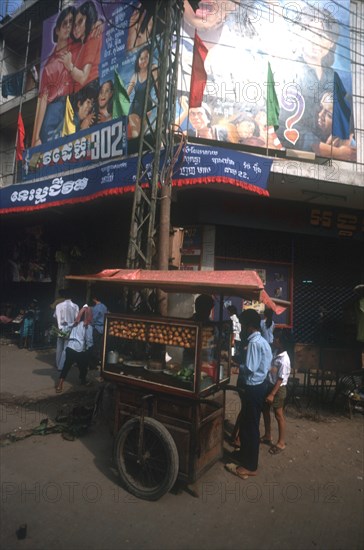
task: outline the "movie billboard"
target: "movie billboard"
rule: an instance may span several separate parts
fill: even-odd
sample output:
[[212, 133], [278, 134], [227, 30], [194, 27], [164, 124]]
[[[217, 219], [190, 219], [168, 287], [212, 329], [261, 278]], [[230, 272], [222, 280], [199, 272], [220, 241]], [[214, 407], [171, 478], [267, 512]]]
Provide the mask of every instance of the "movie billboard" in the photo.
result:
[[314, 153], [318, 156], [356, 162], [356, 147], [353, 118], [349, 28], [350, 0], [318, 1], [263, 0], [253, 1], [208, 1], [191, 3], [186, 0], [182, 32], [180, 70], [178, 82], [177, 123], [185, 134], [193, 138], [211, 139], [256, 148], [279, 150], [292, 149]]
[[149, 64], [155, 85], [151, 87], [151, 98], [148, 107], [148, 114], [151, 124], [154, 123], [157, 104], [157, 86], [158, 60], [155, 53], [150, 50], [150, 41], [153, 19], [150, 9], [144, 9], [139, 1], [118, 2], [114, 1], [102, 2], [95, 0], [69, 2], [59, 13], [44, 22], [41, 61], [39, 92], [31, 145], [23, 156], [23, 181], [47, 176], [92, 163], [108, 161], [126, 155], [128, 139], [136, 138], [140, 135]]
[[[191, 140], [200, 138], [213, 142], [240, 145], [243, 151], [272, 156], [272, 151], [290, 149], [314, 153], [318, 156], [356, 162], [356, 146], [353, 116], [349, 29], [350, 1], [271, 0], [241, 1], [234, 0], [194, 2], [185, 1], [181, 33], [175, 125]], [[23, 182], [59, 176], [63, 172], [112, 161], [137, 152], [137, 144], [143, 125], [155, 127], [158, 103], [159, 62], [157, 49], [151, 47], [155, 2], [132, 0], [127, 2], [91, 0], [75, 0], [63, 3], [63, 10], [44, 22], [39, 92], [31, 145], [23, 154], [22, 177]], [[148, 74], [151, 74], [149, 99], [144, 113]]]

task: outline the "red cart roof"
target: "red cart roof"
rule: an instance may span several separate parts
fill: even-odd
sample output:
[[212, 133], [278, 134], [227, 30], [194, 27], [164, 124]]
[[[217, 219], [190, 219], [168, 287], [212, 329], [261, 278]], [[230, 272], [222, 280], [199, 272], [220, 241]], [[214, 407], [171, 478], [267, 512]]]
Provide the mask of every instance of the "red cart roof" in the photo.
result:
[[186, 293], [196, 293], [221, 294], [227, 296], [238, 296], [244, 299], [261, 301], [277, 314], [282, 313], [289, 302], [270, 298], [264, 288], [263, 282], [256, 272], [249, 270], [209, 271], [149, 270], [107, 269], [95, 274], [85, 275], [68, 275], [66, 279], [93, 282], [111, 283], [140, 288], [159, 288], [167, 292]]

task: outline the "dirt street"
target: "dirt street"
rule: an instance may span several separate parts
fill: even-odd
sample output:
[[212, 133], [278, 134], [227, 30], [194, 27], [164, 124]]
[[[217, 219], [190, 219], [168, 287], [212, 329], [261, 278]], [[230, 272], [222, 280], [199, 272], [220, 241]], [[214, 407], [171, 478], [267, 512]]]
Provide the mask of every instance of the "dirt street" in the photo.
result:
[[[37, 426], [46, 417], [51, 424], [58, 414], [84, 402], [92, 402], [94, 392], [81, 393], [76, 385], [77, 377], [71, 378], [65, 395], [54, 397], [55, 370], [52, 364], [52, 353], [29, 352], [8, 346], [1, 348], [1, 431], [3, 435], [1, 449], [1, 544], [4, 549], [60, 550], [167, 549], [273, 549], [362, 549], [364, 542], [363, 519], [363, 415], [358, 413], [350, 420], [342, 409], [330, 410], [303, 409], [301, 413], [291, 404], [287, 410], [287, 446], [285, 452], [271, 457], [266, 446], [261, 446], [259, 476], [244, 482], [224, 470], [224, 463], [229, 461], [230, 446], [225, 443], [225, 456], [191, 488], [194, 494], [182, 487], [177, 487], [158, 501], [152, 503], [136, 499], [120, 487], [112, 459], [113, 439], [111, 434], [112, 416], [107, 400], [102, 414], [87, 433], [71, 441], [63, 438], [61, 433], [35, 435], [14, 441], [26, 435], [24, 430]], [[226, 424], [231, 425], [239, 411], [235, 396], [229, 398], [226, 413]], [[26, 538], [19, 540], [16, 533], [21, 524], [27, 524]]]

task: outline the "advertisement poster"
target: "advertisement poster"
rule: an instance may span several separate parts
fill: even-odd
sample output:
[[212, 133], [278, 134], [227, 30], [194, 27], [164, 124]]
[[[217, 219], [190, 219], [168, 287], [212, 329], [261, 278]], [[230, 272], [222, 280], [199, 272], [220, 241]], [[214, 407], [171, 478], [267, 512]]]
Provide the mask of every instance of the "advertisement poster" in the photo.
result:
[[[290, 149], [314, 153], [318, 156], [356, 162], [356, 148], [353, 116], [349, 29], [350, 1], [332, 2], [274, 0], [189, 2], [185, 0], [181, 33], [175, 125], [191, 140], [201, 138], [213, 142], [240, 144], [248, 152], [267, 155], [267, 151]], [[63, 9], [44, 22], [43, 29], [39, 93], [30, 148], [23, 153], [22, 181], [40, 179], [81, 166], [100, 164], [135, 153], [143, 125], [155, 128], [158, 103], [159, 59], [157, 49], [151, 50], [154, 2], [126, 1], [73, 0], [63, 3]], [[143, 113], [149, 75], [149, 92], [145, 118]]]
[[292, 149], [311, 152], [319, 156], [356, 162], [356, 148], [353, 117], [349, 26], [350, 0], [344, 0], [331, 2], [274, 0], [239, 2], [231, 1], [200, 2], [195, 12], [186, 1], [182, 33], [180, 72], [178, 82], [177, 123], [186, 135], [265, 149]]
[[150, 63], [154, 83], [151, 87], [151, 99], [148, 111], [149, 120], [153, 125], [157, 103], [157, 86], [158, 62], [154, 52], [150, 52], [150, 35], [154, 20], [148, 10], [142, 9], [139, 0], [125, 3], [75, 0], [69, 3], [57, 14], [44, 22], [38, 103], [35, 115], [31, 147], [23, 154], [23, 181], [71, 169], [81, 161], [85, 164], [107, 161], [127, 154], [127, 140], [137, 138], [140, 134], [147, 79], [147, 73]]
[[[292, 284], [292, 265], [289, 263], [284, 263], [257, 261], [245, 259], [237, 260], [225, 260], [217, 259], [215, 267], [216, 270], [249, 270], [256, 271], [262, 280], [265, 289], [269, 296], [273, 299], [275, 298], [287, 302], [291, 302], [281, 314], [274, 314], [273, 318], [276, 323], [283, 326], [292, 326], [292, 299], [293, 293]], [[265, 309], [264, 303], [256, 300], [244, 300], [234, 297], [225, 297], [235, 306], [239, 312], [246, 309], [255, 309], [259, 314], [263, 314]]]

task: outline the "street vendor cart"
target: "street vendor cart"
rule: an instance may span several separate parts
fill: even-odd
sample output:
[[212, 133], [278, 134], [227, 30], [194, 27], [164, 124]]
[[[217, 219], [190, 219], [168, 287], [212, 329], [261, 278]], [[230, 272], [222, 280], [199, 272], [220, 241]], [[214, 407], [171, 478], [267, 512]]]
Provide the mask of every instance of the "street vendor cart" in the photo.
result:
[[102, 373], [104, 379], [115, 383], [117, 387], [115, 414], [115, 458], [123, 486], [136, 497], [155, 501], [171, 489], [177, 479], [192, 484], [223, 455], [225, 403], [225, 390], [230, 381], [231, 345], [230, 324], [223, 320], [223, 297], [238, 296], [245, 299], [262, 301], [275, 310], [280, 307], [265, 293], [261, 278], [253, 271], [179, 271], [121, 270], [103, 270], [95, 275], [69, 276], [68, 279], [115, 284], [136, 289], [160, 289], [166, 292], [213, 295], [219, 313], [217, 322], [210, 321], [203, 323], [188, 319], [147, 314], [107, 314], [105, 321]]

